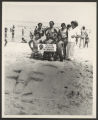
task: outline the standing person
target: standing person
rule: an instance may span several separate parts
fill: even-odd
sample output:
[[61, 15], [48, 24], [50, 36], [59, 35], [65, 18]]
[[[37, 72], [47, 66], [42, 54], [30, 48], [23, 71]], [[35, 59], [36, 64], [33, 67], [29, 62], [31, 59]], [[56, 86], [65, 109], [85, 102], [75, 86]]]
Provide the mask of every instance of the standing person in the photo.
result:
[[76, 46], [78, 43], [78, 38], [80, 37], [76, 37]]
[[[48, 44], [56, 44], [57, 40], [57, 33], [58, 35], [56, 28], [54, 28], [54, 23], [55, 25], [54, 21], [50, 21], [49, 23], [49, 27], [45, 29], [45, 34], [46, 38], [45, 43]], [[49, 52], [47, 54], [48, 56], [48, 60], [52, 60], [54, 55], [54, 53], [53, 52]]]
[[24, 38], [24, 28], [22, 28], [22, 35]]
[[5, 27], [5, 42], [4, 46], [8, 45], [7, 44], [7, 34], [8, 28]]
[[32, 47], [34, 35], [33, 36], [32, 32], [30, 32], [30, 41], [28, 42], [29, 46], [33, 52], [33, 47]]
[[28, 43], [27, 42], [24, 37], [24, 28], [22, 28], [22, 41], [20, 42], [24, 43]]
[[42, 27], [42, 23], [38, 23], [38, 28], [37, 25], [34, 31], [34, 35], [36, 36], [36, 34], [39, 34], [40, 39], [43, 35], [44, 37], [44, 31]]
[[55, 22], [51, 21], [49, 22], [49, 26], [45, 31], [46, 39], [47, 37], [48, 35], [48, 37], [50, 40], [51, 41], [48, 40], [49, 43], [51, 43], [55, 42], [55, 36], [57, 36], [57, 31], [54, 27], [54, 23]]
[[81, 34], [80, 43], [79, 47], [82, 47], [80, 46], [85, 47], [85, 40], [87, 33], [84, 25], [81, 30]]
[[[64, 44], [63, 52], [64, 56], [64, 60], [66, 57], [66, 47], [68, 43], [68, 37], [67, 28], [65, 23], [62, 23], [61, 26], [61, 28], [58, 33], [61, 37], [62, 40]], [[61, 44], [61, 42], [57, 43], [60, 44]]]
[[74, 58], [74, 50], [76, 39], [76, 38], [79, 34], [78, 26], [78, 22], [76, 21], [72, 21], [71, 23], [71, 27], [68, 32], [68, 39], [67, 52], [67, 60], [73, 60]]
[[13, 24], [12, 31], [12, 41], [14, 39], [15, 33], [15, 26]]
[[22, 41], [24, 41], [24, 28], [22, 28]]
[[88, 35], [88, 33], [85, 38], [85, 43], [84, 47], [88, 46], [86, 47], [88, 48], [89, 39]]

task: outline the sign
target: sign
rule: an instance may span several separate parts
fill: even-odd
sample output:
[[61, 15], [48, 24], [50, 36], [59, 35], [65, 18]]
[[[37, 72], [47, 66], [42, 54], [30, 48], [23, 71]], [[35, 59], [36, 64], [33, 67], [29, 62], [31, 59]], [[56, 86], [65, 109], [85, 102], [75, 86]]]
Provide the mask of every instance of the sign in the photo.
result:
[[52, 52], [56, 52], [56, 44], [38, 44], [38, 51], [45, 51], [50, 52], [48, 51]]

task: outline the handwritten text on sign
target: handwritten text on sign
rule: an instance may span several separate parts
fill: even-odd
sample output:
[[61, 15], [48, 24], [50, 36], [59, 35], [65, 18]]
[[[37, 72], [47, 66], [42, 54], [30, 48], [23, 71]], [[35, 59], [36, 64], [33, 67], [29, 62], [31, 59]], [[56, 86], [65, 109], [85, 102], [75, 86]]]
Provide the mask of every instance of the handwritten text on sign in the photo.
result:
[[38, 44], [38, 51], [48, 51], [55, 52], [56, 50], [56, 44]]

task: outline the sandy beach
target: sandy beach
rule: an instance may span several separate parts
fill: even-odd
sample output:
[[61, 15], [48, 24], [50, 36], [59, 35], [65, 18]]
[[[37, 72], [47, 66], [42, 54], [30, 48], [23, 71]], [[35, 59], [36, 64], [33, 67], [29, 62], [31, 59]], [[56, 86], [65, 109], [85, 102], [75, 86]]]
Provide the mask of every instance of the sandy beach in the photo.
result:
[[92, 58], [90, 55], [90, 51], [92, 51], [92, 48], [88, 48], [80, 49], [77, 46], [76, 51], [75, 60], [71, 61], [69, 61], [65, 60], [64, 62], [56, 61], [48, 61], [36, 60], [32, 58], [30, 58], [31, 54], [31, 51], [28, 45], [28, 43], [21, 43], [9, 42], [5, 48], [4, 46], [4, 66], [5, 70], [4, 75], [5, 88], [4, 92], [5, 96], [5, 103], [4, 101], [5, 109], [4, 114], [7, 115], [91, 115], [92, 113], [93, 96], [92, 92], [93, 90], [93, 69]]

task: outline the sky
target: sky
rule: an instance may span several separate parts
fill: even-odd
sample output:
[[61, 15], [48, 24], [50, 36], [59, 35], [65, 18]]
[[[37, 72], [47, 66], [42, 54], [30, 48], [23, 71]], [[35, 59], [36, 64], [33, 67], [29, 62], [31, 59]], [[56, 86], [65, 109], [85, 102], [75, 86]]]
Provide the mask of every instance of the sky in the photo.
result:
[[96, 24], [96, 3], [94, 2], [3, 2], [2, 9], [3, 15], [2, 13], [3, 18], [3, 22], [4, 20], [5, 22], [13, 20], [18, 21], [25, 21], [48, 22], [51, 20], [56, 21], [54, 22], [60, 23], [64, 22], [68, 24], [69, 23], [73, 20], [77, 20], [79, 23], [79, 24], [88, 26], [92, 27], [96, 27], [94, 25], [95, 22]]

